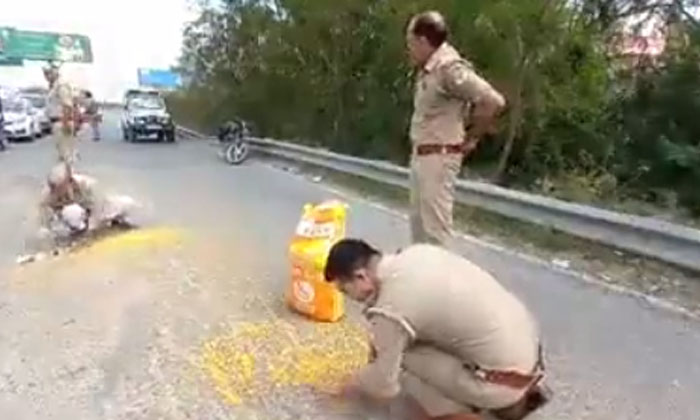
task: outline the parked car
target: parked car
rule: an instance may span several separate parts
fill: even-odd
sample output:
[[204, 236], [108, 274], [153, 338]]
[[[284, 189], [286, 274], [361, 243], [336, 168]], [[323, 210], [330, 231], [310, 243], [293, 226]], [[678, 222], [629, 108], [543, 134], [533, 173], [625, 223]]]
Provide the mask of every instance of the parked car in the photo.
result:
[[5, 100], [3, 103], [4, 129], [7, 139], [13, 141], [26, 140], [31, 141], [42, 136], [40, 121], [37, 112], [31, 105], [28, 100], [20, 97], [14, 97]]
[[43, 86], [28, 86], [19, 89], [19, 93], [23, 95], [25, 94], [28, 95], [38, 95], [42, 96], [47, 97], [49, 93], [49, 89]]
[[36, 117], [39, 121], [40, 129], [42, 134], [50, 134], [52, 130], [52, 123], [48, 115], [47, 108], [47, 97], [43, 95], [39, 94], [33, 94], [23, 93], [22, 96], [30, 102], [31, 106], [35, 111]]
[[171, 117], [166, 108], [165, 102], [158, 96], [138, 96], [129, 100], [122, 118], [121, 125], [124, 141], [135, 141], [140, 138], [156, 136], [160, 141], [175, 142], [175, 127]]

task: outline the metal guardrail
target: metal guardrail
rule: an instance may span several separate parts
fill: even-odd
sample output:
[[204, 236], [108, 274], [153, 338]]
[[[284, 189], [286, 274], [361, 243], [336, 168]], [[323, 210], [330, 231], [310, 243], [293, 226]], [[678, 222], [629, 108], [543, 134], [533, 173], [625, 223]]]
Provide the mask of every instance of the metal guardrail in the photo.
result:
[[[459, 179], [456, 188], [456, 199], [459, 203], [479, 208], [515, 219], [558, 230], [569, 234], [670, 263], [696, 271], [700, 271], [700, 230], [666, 222], [656, 219], [615, 212], [504, 188], [489, 184]], [[362, 159], [290, 143], [267, 139], [252, 139], [251, 143], [257, 152], [272, 156], [341, 172], [404, 188], [408, 186], [409, 169], [386, 162]], [[177, 128], [182, 134], [196, 138], [207, 138], [197, 132], [181, 127]]]
[[176, 125], [176, 133], [180, 134], [182, 136], [189, 137], [195, 139], [207, 139], [212, 138], [199, 132], [179, 125]]

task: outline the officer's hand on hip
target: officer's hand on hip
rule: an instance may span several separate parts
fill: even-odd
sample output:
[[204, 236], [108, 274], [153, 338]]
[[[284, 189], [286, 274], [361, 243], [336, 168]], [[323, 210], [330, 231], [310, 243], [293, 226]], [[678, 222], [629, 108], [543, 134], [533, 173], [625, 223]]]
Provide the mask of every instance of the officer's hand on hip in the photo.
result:
[[462, 151], [464, 158], [468, 158], [477, 147], [479, 142], [479, 139], [474, 137], [466, 137], [464, 142], [463, 144]]

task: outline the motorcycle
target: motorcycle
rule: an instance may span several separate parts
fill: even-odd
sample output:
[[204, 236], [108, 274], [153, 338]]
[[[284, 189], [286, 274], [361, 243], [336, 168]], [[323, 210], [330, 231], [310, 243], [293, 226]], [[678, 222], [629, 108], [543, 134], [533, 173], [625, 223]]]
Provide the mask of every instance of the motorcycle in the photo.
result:
[[227, 163], [234, 165], [238, 165], [247, 159], [249, 152], [249, 144], [247, 140], [250, 136], [250, 129], [244, 121], [238, 120], [227, 122], [220, 127], [217, 137], [223, 148], [223, 156]]

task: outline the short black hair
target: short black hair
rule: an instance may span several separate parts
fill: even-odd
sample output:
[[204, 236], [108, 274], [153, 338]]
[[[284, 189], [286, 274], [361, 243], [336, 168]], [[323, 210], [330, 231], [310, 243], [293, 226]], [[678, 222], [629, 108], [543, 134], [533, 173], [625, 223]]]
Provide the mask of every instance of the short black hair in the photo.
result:
[[425, 37], [433, 48], [439, 48], [447, 39], [449, 34], [449, 30], [443, 17], [439, 12], [433, 11], [428, 11], [419, 14], [412, 17], [409, 23], [412, 34], [417, 37]]
[[331, 249], [328, 256], [324, 273], [325, 281], [344, 280], [348, 280], [352, 278], [354, 271], [367, 265], [372, 257], [381, 255], [381, 253], [364, 241], [356, 239], [343, 239], [334, 245]]

